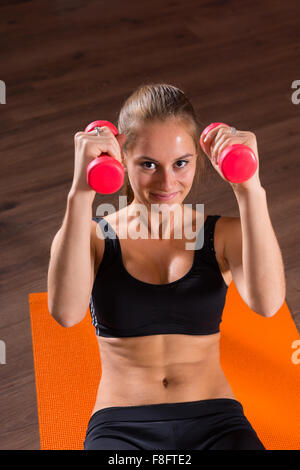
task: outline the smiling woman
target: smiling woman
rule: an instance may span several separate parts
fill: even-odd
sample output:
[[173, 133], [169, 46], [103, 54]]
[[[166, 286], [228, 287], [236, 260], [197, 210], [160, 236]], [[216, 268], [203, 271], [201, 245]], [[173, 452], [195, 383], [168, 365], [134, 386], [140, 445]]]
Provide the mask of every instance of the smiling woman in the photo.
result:
[[[180, 120], [173, 117], [163, 121], [156, 120], [151, 123], [144, 124], [139, 126], [139, 134], [135, 138], [135, 145], [131, 150], [123, 151], [123, 158], [127, 168], [127, 174], [130, 181], [130, 187], [134, 194], [131, 204], [143, 204], [149, 208], [154, 201], [163, 201], [182, 202], [190, 192], [194, 179], [197, 160], [197, 150], [192, 137], [187, 126]], [[146, 151], [151, 156], [145, 156]], [[178, 157], [173, 158], [177, 153]]]
[[[225, 218], [218, 215], [202, 214], [200, 229], [196, 231], [198, 213], [183, 203], [196, 179], [203, 177], [204, 159], [199, 139], [201, 130], [191, 103], [180, 89], [166, 84], [143, 85], [127, 99], [120, 112], [117, 137], [107, 128], [97, 137], [78, 132], [76, 139], [76, 170], [74, 178], [81, 182], [80, 191], [74, 189], [69, 195], [67, 213], [60, 233], [51, 252], [48, 293], [49, 309], [64, 326], [73, 326], [85, 316], [88, 296], [90, 296], [90, 310], [100, 351], [102, 374], [94, 407], [86, 434], [84, 449], [237, 449], [265, 449], [235, 396], [220, 364], [220, 324], [231, 273], [224, 257], [225, 236], [230, 230]], [[127, 206], [105, 217], [91, 218], [93, 195], [86, 183], [86, 163], [104, 148], [127, 165], [128, 184], [125, 190], [130, 197]], [[158, 238], [122, 237], [126, 225], [129, 235], [138, 223], [152, 233], [158, 233]], [[188, 213], [196, 238], [195, 250], [187, 250], [186, 219], [180, 215]], [[180, 225], [182, 236], [164, 239], [164, 223], [169, 217], [171, 208], [171, 234]], [[232, 247], [226, 244], [228, 259], [233, 266]], [[152, 216], [155, 211], [161, 215], [161, 220]], [[137, 216], [139, 207], [144, 214]], [[203, 243], [197, 243], [203, 234]]]
[[[144, 156], [140, 156], [137, 160], [142, 160], [142, 162], [140, 166], [147, 171], [155, 170], [159, 166], [159, 162], [156, 160], [152, 158]], [[178, 191], [170, 192], [163, 192], [159, 191], [161, 192], [150, 192], [149, 194], [160, 200], [165, 201], [170, 200], [174, 198], [174, 196], [178, 194]], [[191, 162], [188, 160], [184, 160], [184, 158], [189, 158], [194, 156], [191, 154], [186, 154], [184, 155], [178, 159], [176, 158], [174, 161], [175, 168], [179, 170], [182, 169], [187, 168], [187, 165]], [[155, 165], [155, 168], [150, 168], [146, 166], [147, 164], [151, 165]], [[177, 166], [178, 163], [183, 163], [183, 165]]]
[[[206, 159], [200, 145], [199, 138], [201, 126], [193, 107], [182, 90], [167, 84], [147, 84], [141, 86], [127, 98], [120, 111], [118, 121], [118, 126], [119, 132], [126, 135], [126, 142], [122, 149], [124, 156], [135, 147], [136, 162], [144, 160], [142, 167], [147, 171], [152, 171], [158, 166], [146, 167], [149, 161], [159, 164], [163, 151], [162, 146], [159, 147], [156, 160], [153, 154], [147, 156], [142, 153], [138, 156], [138, 150], [136, 146], [138, 138], [142, 136], [142, 131], [141, 127], [156, 123], [159, 125], [176, 120], [178, 125], [186, 130], [193, 144], [191, 153], [184, 152], [177, 157], [171, 156], [170, 164], [186, 158], [190, 161], [191, 157], [195, 160], [196, 166], [194, 182], [197, 184], [204, 180], [205, 176]], [[134, 195], [132, 186], [133, 182], [129, 171], [126, 176], [123, 194], [127, 195], [128, 205], [133, 201]], [[186, 161], [184, 165], [177, 166], [178, 169], [182, 169], [190, 162]], [[159, 195], [169, 191], [157, 191]], [[170, 153], [170, 147], [167, 152]], [[124, 163], [127, 163], [124, 157]]]
[[[171, 209], [177, 204], [181, 209], [194, 181], [204, 177], [205, 157], [199, 143], [200, 127], [193, 108], [183, 92], [177, 88], [166, 84], [143, 85], [127, 99], [120, 112], [118, 126], [120, 133], [126, 135], [126, 142], [122, 149], [122, 159], [127, 168], [126, 194], [128, 198], [128, 206], [118, 212], [119, 223], [114, 215], [94, 219], [104, 235], [105, 241], [94, 240], [96, 252], [95, 276], [90, 305], [92, 317], [101, 351], [102, 378], [92, 416], [88, 426], [84, 449], [164, 449], [179, 448], [186, 439], [189, 449], [265, 449], [244, 414], [242, 406], [236, 399], [219, 363], [219, 325], [231, 274], [223, 258], [224, 244], [223, 234], [224, 218], [216, 224], [220, 216], [206, 216], [199, 233], [204, 229], [204, 246], [188, 254], [184, 246], [187, 239], [173, 241], [130, 239], [121, 240], [117, 233], [123, 232], [123, 219], [129, 227], [137, 223], [135, 208], [141, 205], [149, 210], [147, 225], [152, 232], [151, 211], [154, 203], [163, 202]], [[109, 294], [112, 284], [117, 289], [118, 295]], [[173, 222], [178, 224], [179, 211], [174, 213]], [[197, 212], [192, 211], [193, 223]], [[140, 216], [138, 223], [144, 224]]]

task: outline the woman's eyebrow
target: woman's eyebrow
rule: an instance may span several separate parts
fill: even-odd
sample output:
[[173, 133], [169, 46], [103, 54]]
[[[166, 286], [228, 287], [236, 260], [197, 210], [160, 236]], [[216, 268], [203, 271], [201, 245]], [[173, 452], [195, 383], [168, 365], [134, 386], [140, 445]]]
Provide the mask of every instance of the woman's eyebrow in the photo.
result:
[[[137, 158], [137, 160], [145, 159], [153, 161], [158, 163], [160, 162], [148, 156], [142, 155]], [[189, 154], [189, 153], [187, 154], [186, 154], [180, 157], [174, 159], [173, 161], [179, 160], [185, 158], [192, 157], [193, 155], [194, 154]]]

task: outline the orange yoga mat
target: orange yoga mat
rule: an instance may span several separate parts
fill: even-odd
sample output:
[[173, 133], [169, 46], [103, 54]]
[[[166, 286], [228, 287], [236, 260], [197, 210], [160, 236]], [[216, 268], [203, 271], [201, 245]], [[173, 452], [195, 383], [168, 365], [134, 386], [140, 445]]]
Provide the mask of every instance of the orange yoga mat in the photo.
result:
[[[300, 337], [286, 302], [272, 318], [264, 318], [255, 313], [244, 303], [232, 281], [228, 289], [221, 327], [220, 359], [222, 367], [235, 395], [244, 407], [244, 413], [254, 428], [267, 450], [300, 450]], [[88, 422], [95, 402], [97, 389], [101, 376], [101, 361], [94, 329], [92, 325], [89, 311], [82, 322], [70, 328], [63, 328], [50, 316], [47, 305], [47, 292], [29, 294], [29, 299], [33, 347], [41, 449], [82, 449]]]

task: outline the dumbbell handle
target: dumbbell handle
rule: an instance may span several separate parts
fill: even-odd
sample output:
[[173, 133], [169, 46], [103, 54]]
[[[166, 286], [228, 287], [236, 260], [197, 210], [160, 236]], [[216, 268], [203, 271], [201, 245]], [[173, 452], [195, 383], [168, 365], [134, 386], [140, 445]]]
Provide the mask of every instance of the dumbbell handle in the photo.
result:
[[[256, 156], [252, 149], [248, 146], [240, 144], [232, 144], [223, 149], [218, 158], [218, 165], [225, 179], [233, 183], [241, 183], [251, 178], [255, 172], [258, 164]], [[202, 149], [205, 151], [203, 140], [209, 131], [221, 124], [231, 127], [223, 123], [212, 123], [204, 129], [201, 135], [200, 142]]]
[[[123, 186], [125, 173], [124, 168], [120, 162], [107, 154], [103, 153], [90, 162], [87, 168], [87, 182], [94, 191], [103, 194], [111, 194], [116, 192]], [[118, 135], [118, 130], [111, 122], [104, 120], [98, 120], [92, 122], [85, 128], [85, 132], [90, 132], [94, 130], [98, 127], [106, 126], [110, 128], [114, 135]]]

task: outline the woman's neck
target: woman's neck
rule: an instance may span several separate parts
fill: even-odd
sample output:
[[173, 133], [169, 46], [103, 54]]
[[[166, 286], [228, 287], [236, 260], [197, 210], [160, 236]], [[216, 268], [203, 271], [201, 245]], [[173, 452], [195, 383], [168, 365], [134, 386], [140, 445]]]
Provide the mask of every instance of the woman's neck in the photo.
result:
[[184, 204], [177, 203], [171, 204], [151, 204], [150, 207], [140, 203], [136, 203], [133, 201], [127, 208], [127, 217], [139, 224], [140, 224], [140, 229], [147, 233], [149, 238], [161, 239], [176, 238], [184, 238], [184, 231], [189, 230], [193, 230], [193, 225], [194, 221], [193, 212], [190, 208], [184, 207]]

